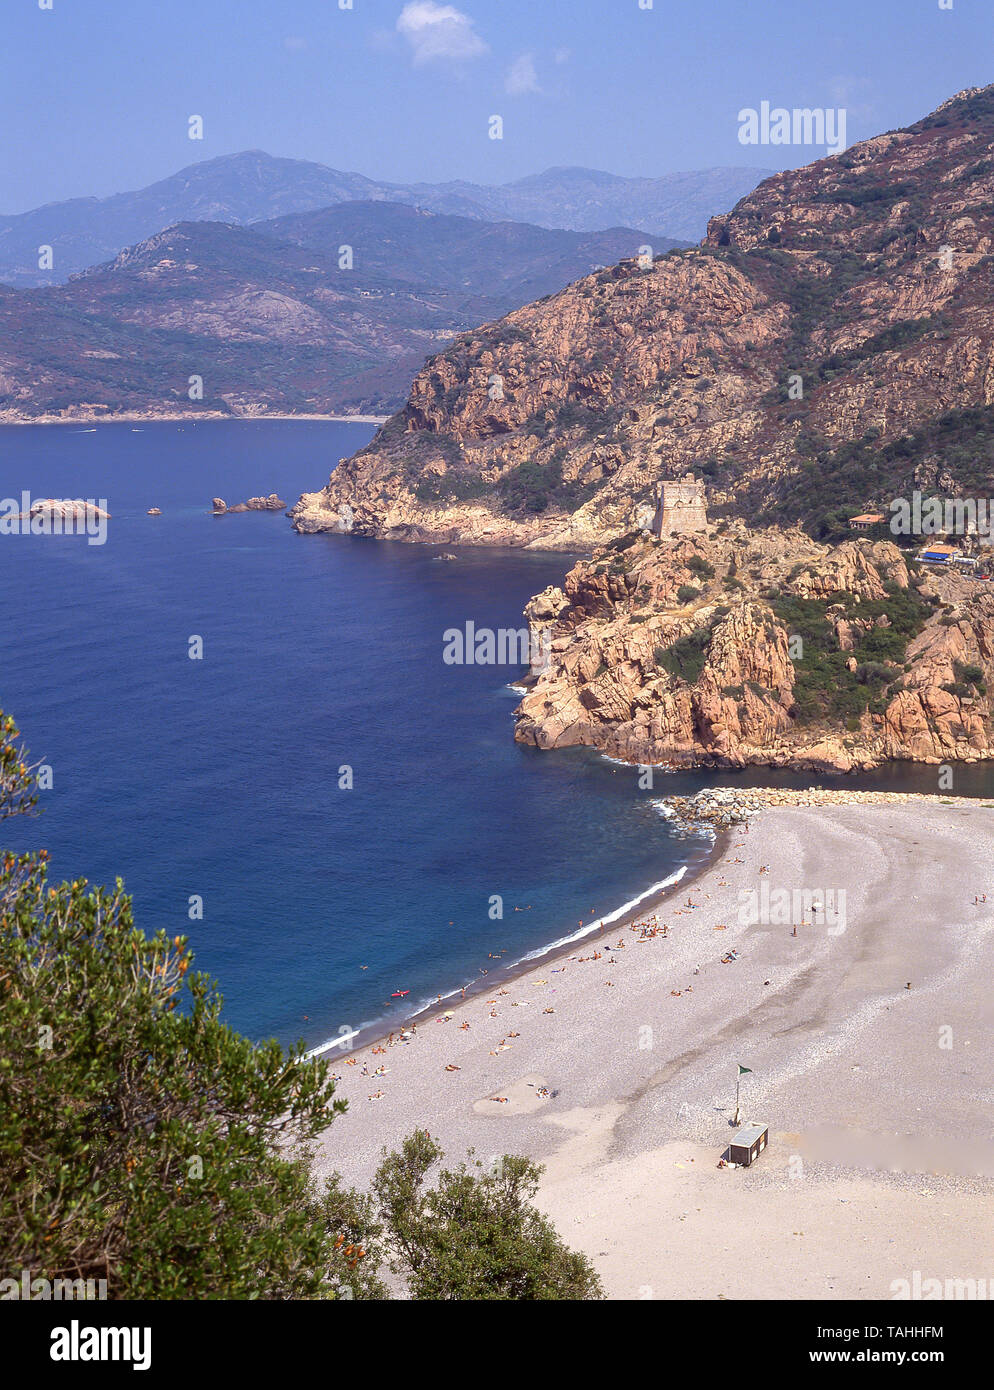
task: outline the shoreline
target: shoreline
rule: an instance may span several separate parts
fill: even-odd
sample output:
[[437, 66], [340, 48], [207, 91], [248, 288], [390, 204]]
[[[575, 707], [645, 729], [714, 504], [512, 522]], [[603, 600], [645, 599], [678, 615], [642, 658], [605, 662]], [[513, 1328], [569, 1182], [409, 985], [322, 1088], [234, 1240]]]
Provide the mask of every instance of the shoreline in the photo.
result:
[[[678, 832], [713, 836], [712, 843], [696, 862], [688, 861], [663, 880], [575, 933], [542, 946], [509, 963], [496, 965], [463, 986], [455, 986], [397, 1018], [396, 1026], [389, 1027], [387, 1018], [373, 1020], [348, 1035], [348, 1048], [336, 1036], [305, 1051], [304, 1058], [332, 1060], [328, 1054], [359, 1055], [393, 1035], [429, 1021], [440, 1009], [454, 1011], [486, 992], [521, 980], [531, 972], [568, 958], [578, 944], [610, 927], [625, 932], [633, 922], [662, 913], [675, 889], [692, 891], [698, 881], [722, 862], [734, 833], [746, 833], [752, 816], [776, 808], [886, 805], [963, 806], [994, 807], [994, 790], [989, 798], [837, 787], [804, 789], [761, 787], [757, 788], [709, 788], [699, 794], [703, 805], [692, 819], [683, 809], [694, 798], [672, 797], [659, 798], [660, 804], [678, 803], [659, 813]], [[729, 805], [750, 808], [747, 817], [728, 824], [725, 814]]]
[[626, 930], [635, 922], [660, 913], [674, 889], [689, 890], [724, 853], [724, 844], [730, 832], [723, 829], [716, 834], [711, 845], [696, 863], [688, 862], [678, 867], [667, 879], [652, 885], [642, 893], [568, 937], [560, 938], [509, 963], [494, 966], [486, 971], [486, 978], [478, 977], [463, 986], [457, 986], [402, 1016], [396, 1026], [388, 1029], [386, 1020], [378, 1020], [359, 1027], [349, 1038], [349, 1048], [343, 1048], [341, 1039], [333, 1038], [304, 1053], [306, 1060], [318, 1058], [330, 1060], [327, 1054], [337, 1051], [341, 1056], [357, 1054], [375, 1046], [390, 1036], [427, 1022], [441, 1010], [453, 1010], [476, 999], [480, 994], [518, 981], [533, 971], [551, 966], [561, 959], [567, 959], [579, 944], [608, 929]]
[[392, 417], [367, 414], [351, 415], [317, 414], [268, 414], [235, 416], [212, 411], [207, 412], [146, 415], [139, 413], [120, 413], [111, 417], [103, 415], [55, 416], [0, 418], [0, 425], [22, 426], [47, 425], [91, 426], [105, 424], [143, 424], [193, 422], [205, 420], [234, 422], [279, 421], [317, 421], [347, 423], [383, 424]]
[[[994, 1216], [994, 1135], [982, 1117], [994, 1023], [986, 960], [994, 935], [994, 808], [974, 798], [875, 793], [873, 802], [840, 799], [820, 805], [769, 805], [748, 825], [731, 826], [695, 875], [671, 887], [656, 918], [669, 934], [643, 938], [620, 921], [501, 982], [491, 974], [484, 993], [434, 1006], [415, 1031], [328, 1058], [347, 1110], [316, 1143], [316, 1170], [365, 1186], [382, 1156], [416, 1128], [428, 1130], [453, 1164], [472, 1148], [484, 1165], [514, 1152], [545, 1166], [536, 1202], [569, 1245], [592, 1258], [610, 1298], [887, 1298], [915, 1269], [961, 1277], [985, 1274], [985, 1222]], [[743, 895], [816, 885], [847, 890], [847, 917], [839, 933], [804, 917], [755, 921], [741, 910]], [[768, 1125], [770, 1146], [749, 1170], [717, 1166], [733, 1131], [737, 1065], [743, 1067], [741, 1122]], [[648, 900], [630, 916], [652, 915]], [[947, 1028], [956, 1044], [936, 1044]]]

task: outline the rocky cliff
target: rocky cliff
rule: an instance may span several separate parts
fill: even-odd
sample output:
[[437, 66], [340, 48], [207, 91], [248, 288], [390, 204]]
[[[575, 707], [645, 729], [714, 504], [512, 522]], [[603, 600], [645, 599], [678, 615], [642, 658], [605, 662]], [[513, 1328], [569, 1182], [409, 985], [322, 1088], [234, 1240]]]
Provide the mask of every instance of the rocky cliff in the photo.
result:
[[337, 530], [402, 539], [577, 549], [601, 543], [629, 532], [664, 480], [693, 468], [709, 481], [712, 511], [762, 521], [799, 520], [817, 538], [837, 532], [839, 515], [937, 481], [951, 489], [994, 485], [994, 160], [994, 86], [962, 93], [919, 122], [803, 168], [774, 175], [712, 224], [700, 247], [623, 262], [579, 280], [558, 293], [460, 337], [416, 375], [407, 404], [360, 454], [338, 466], [325, 489], [303, 497], [293, 512], [299, 530]]
[[799, 529], [755, 531], [725, 521], [702, 535], [660, 541], [641, 535], [619, 539], [569, 571], [562, 590], [548, 589], [529, 603], [526, 615], [549, 660], [529, 677], [530, 690], [516, 710], [516, 739], [545, 748], [586, 745], [633, 763], [738, 767], [755, 763], [837, 771], [869, 768], [889, 759], [974, 761], [994, 755], [990, 691], [994, 675], [994, 592], [990, 583], [949, 573], [924, 573], [892, 543], [857, 538], [834, 547], [816, 544]]

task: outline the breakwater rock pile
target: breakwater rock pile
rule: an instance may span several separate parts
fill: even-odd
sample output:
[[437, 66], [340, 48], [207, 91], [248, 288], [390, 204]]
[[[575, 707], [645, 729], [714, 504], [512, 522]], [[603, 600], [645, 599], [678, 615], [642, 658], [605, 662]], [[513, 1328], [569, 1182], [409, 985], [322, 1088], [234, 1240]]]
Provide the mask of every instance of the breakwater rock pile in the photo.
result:
[[661, 809], [677, 830], [698, 832], [703, 826], [716, 832], [746, 823], [764, 809], [771, 807], [810, 807], [867, 804], [892, 804], [923, 803], [935, 805], [956, 803], [988, 805], [973, 799], [920, 793], [834, 788], [760, 788], [742, 789], [718, 787], [702, 790], [691, 797], [672, 796], [664, 799]]

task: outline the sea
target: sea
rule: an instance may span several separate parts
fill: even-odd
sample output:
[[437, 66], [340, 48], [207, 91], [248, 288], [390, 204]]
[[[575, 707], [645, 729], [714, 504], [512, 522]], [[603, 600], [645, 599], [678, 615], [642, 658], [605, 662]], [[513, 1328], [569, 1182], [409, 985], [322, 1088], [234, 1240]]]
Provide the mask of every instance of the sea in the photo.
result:
[[[274, 492], [291, 504], [372, 437], [374, 426], [349, 422], [266, 420], [0, 426], [0, 498], [93, 498], [111, 513], [105, 545], [88, 544], [84, 536], [0, 535], [1, 708], [15, 716], [33, 759], [50, 769], [37, 818], [0, 822], [0, 848], [49, 850], [54, 878], [123, 879], [142, 930], [189, 936], [198, 967], [219, 981], [226, 1021], [249, 1037], [318, 1047], [352, 1034], [396, 1027], [413, 1012], [594, 929], [704, 864], [713, 842], [676, 834], [660, 810], [660, 796], [717, 784], [813, 785], [812, 774], [700, 772], [656, 775], [649, 789], [637, 771], [584, 748], [540, 752], [512, 740], [520, 667], [446, 663], [446, 631], [520, 629], [525, 601], [564, 576], [575, 556], [384, 542], [335, 535], [298, 536], [282, 511], [213, 516], [212, 497], [232, 503]], [[857, 784], [935, 791], [935, 770], [897, 765]], [[990, 795], [990, 770], [958, 769], [957, 792]]]

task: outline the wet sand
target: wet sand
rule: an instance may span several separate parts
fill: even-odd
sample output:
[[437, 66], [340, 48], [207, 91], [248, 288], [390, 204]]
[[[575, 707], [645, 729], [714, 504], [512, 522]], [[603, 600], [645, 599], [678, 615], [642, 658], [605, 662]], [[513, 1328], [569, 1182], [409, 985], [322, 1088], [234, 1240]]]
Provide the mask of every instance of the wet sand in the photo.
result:
[[[364, 1185], [381, 1154], [416, 1127], [427, 1128], [455, 1162], [472, 1146], [485, 1163], [505, 1153], [526, 1153], [547, 1165], [539, 1200], [570, 1244], [590, 1254], [611, 1298], [892, 1298], [904, 1279], [994, 1279], [987, 1231], [994, 1212], [994, 1121], [990, 1117], [994, 997], [988, 985], [994, 940], [994, 811], [969, 801], [766, 809], [694, 882], [675, 885], [656, 912], [669, 933], [644, 942], [620, 923], [463, 1004], [450, 1000], [418, 1025], [412, 1041], [330, 1058], [351, 1111], [327, 1131], [317, 1164]], [[773, 906], [779, 890], [845, 890], [845, 914], [819, 926], [802, 907], [792, 921], [743, 921], [740, 894], [763, 891]], [[770, 1125], [770, 1147], [749, 1170], [716, 1167], [732, 1132], [737, 1064], [743, 1064], [741, 1120]]]

